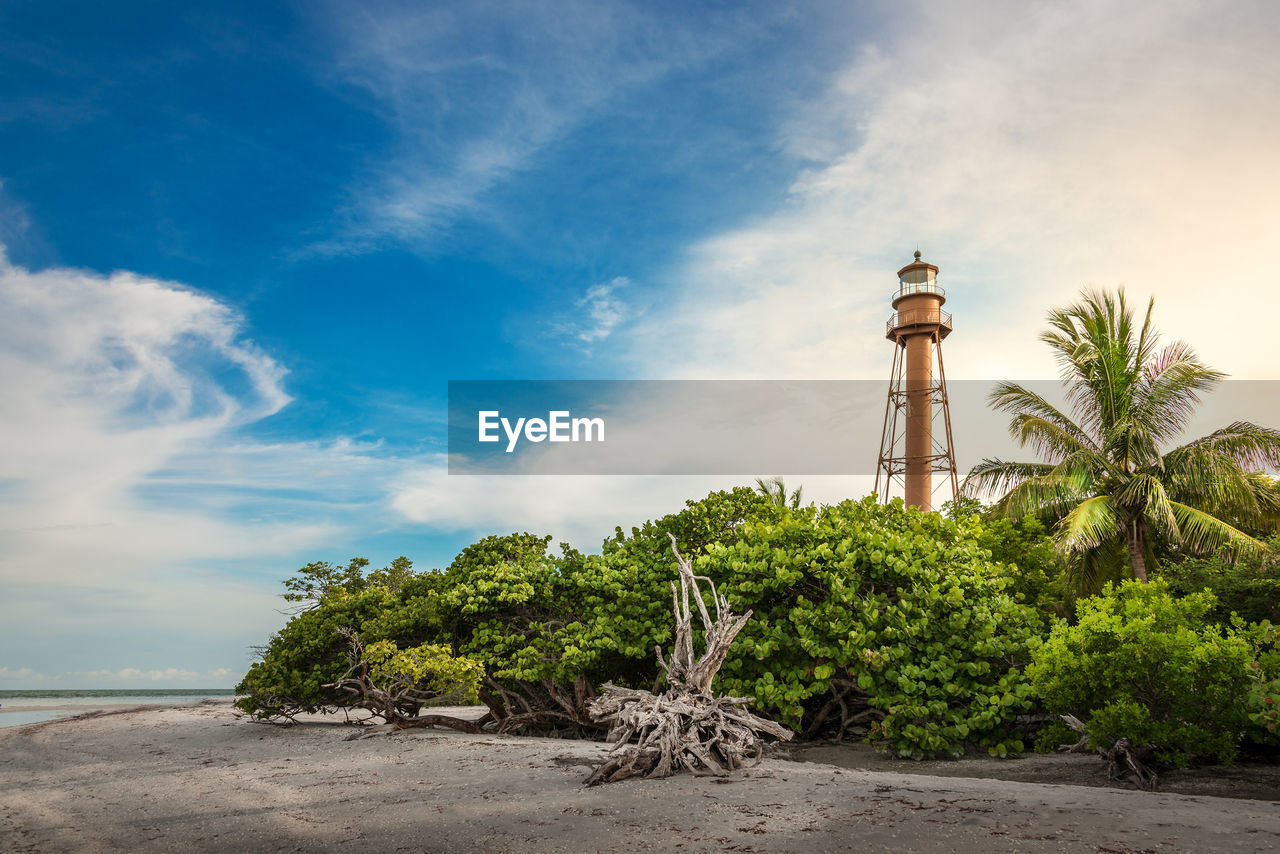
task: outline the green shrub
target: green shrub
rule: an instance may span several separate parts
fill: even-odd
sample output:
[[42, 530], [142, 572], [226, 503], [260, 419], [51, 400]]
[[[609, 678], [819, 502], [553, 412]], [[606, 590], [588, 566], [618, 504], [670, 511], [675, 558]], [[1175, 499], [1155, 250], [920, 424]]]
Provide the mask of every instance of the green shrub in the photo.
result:
[[740, 488], [687, 502], [684, 510], [634, 529], [628, 538], [620, 529], [604, 544], [603, 555], [586, 556], [564, 546], [559, 556], [547, 552], [551, 537], [525, 533], [486, 537], [465, 548], [446, 569], [414, 574], [404, 558], [385, 569], [366, 574], [367, 561], [355, 558], [346, 568], [313, 562], [285, 583], [287, 599], [308, 606], [271, 638], [238, 687], [237, 706], [261, 719], [342, 707], [347, 697], [324, 687], [345, 672], [347, 646], [337, 629], [353, 627], [370, 643], [389, 639], [403, 649], [425, 643], [447, 644], [453, 655], [483, 660], [488, 678], [513, 689], [549, 683], [568, 688], [580, 675], [597, 685], [609, 679], [624, 685], [652, 685], [657, 672], [653, 649], [672, 635], [668, 582], [676, 576], [667, 533], [674, 533], [684, 553], [694, 554], [713, 541], [730, 538], [751, 514], [771, 512], [769, 500], [749, 489]]
[[1280, 748], [1280, 648], [1276, 647], [1280, 639], [1280, 628], [1265, 622], [1252, 627], [1254, 638], [1260, 649], [1256, 660], [1250, 663], [1250, 674], [1252, 681], [1246, 700], [1246, 713], [1254, 728], [1248, 731], [1247, 739], [1259, 745]]
[[417, 695], [428, 697], [433, 704], [469, 704], [478, 702], [478, 685], [484, 674], [484, 663], [469, 658], [453, 656], [447, 646], [436, 644], [425, 644], [401, 650], [393, 642], [384, 640], [370, 644], [364, 649], [371, 684], [389, 691], [401, 686], [410, 686]]
[[254, 663], [235, 690], [239, 696], [234, 704], [242, 711], [260, 719], [291, 717], [299, 713], [313, 713], [335, 709], [345, 705], [348, 699], [344, 692], [322, 686], [336, 681], [346, 671], [348, 642], [339, 634], [339, 629], [351, 627], [361, 628], [385, 612], [396, 608], [400, 602], [394, 593], [383, 587], [365, 588], [354, 594], [341, 586], [335, 586], [319, 597], [313, 606], [294, 615], [280, 631], [272, 635], [262, 652], [261, 660]]
[[1011, 582], [1009, 590], [1028, 604], [1047, 615], [1055, 618], [1072, 614], [1074, 598], [1067, 589], [1067, 559], [1058, 552], [1045, 524], [1033, 515], [1014, 520], [972, 498], [961, 497], [944, 505], [944, 514], [953, 519], [974, 524], [978, 544], [990, 553], [991, 560], [1002, 567]]
[[[1087, 721], [1088, 732], [1094, 743], [1105, 744], [1125, 736], [1136, 744], [1157, 746], [1160, 761], [1182, 766], [1195, 755], [1230, 761], [1236, 754], [1247, 723], [1245, 698], [1251, 686], [1255, 644], [1245, 634], [1204, 621], [1216, 602], [1210, 592], [1175, 598], [1160, 580], [1147, 585], [1132, 581], [1104, 588], [1103, 595], [1078, 601], [1078, 624], [1058, 623], [1044, 642], [1034, 646], [1032, 665], [1026, 670], [1045, 709], [1055, 714], [1073, 714]], [[1064, 735], [1054, 729], [1041, 742]]]
[[365, 576], [363, 563], [342, 569], [314, 563], [285, 585], [291, 594], [314, 605], [293, 618], [272, 640], [240, 686], [242, 709], [266, 717], [291, 708], [309, 710], [340, 705], [342, 699], [323, 687], [345, 669], [345, 647], [337, 629], [354, 627], [371, 645], [386, 640], [403, 650], [425, 644], [443, 644], [452, 656], [485, 663], [485, 702], [502, 703], [491, 687], [528, 697], [572, 696], [575, 679], [650, 688], [659, 674], [653, 649], [672, 638], [670, 583], [677, 577], [668, 533], [740, 612], [755, 612], [723, 666], [718, 691], [756, 698], [756, 708], [804, 731], [842, 699], [878, 711], [869, 736], [875, 744], [905, 756], [957, 755], [973, 744], [1000, 756], [1023, 749], [1011, 726], [1017, 714], [1028, 709], [1032, 695], [1021, 670], [1042, 620], [1033, 609], [1017, 601], [1008, 567], [992, 563], [980, 524], [867, 500], [800, 509], [782, 507], [750, 489], [740, 488], [688, 502], [682, 511], [609, 538], [598, 555], [547, 552], [550, 538], [524, 534], [485, 538], [467, 548], [443, 571], [410, 573], [406, 562]]
[[754, 610], [721, 671], [721, 691], [757, 697], [756, 706], [792, 726], [806, 729], [816, 712], [847, 686], [853, 687], [852, 696], [885, 714], [869, 733], [869, 741], [902, 756], [960, 755], [970, 743], [1001, 756], [1024, 749], [1012, 729], [1015, 716], [1031, 706], [1031, 689], [1019, 670], [1028, 658], [1028, 643], [1042, 624], [1032, 609], [1014, 600], [1007, 577], [978, 543], [974, 525], [903, 507], [899, 500], [885, 506], [868, 499], [784, 513], [774, 521], [744, 524], [736, 543], [712, 545], [698, 560], [697, 569], [717, 582], [737, 611]]
[[1280, 537], [1273, 537], [1266, 541], [1273, 552], [1230, 561], [1225, 554], [1207, 558], [1188, 558], [1162, 566], [1157, 573], [1168, 582], [1171, 591], [1178, 595], [1185, 595], [1207, 589], [1214, 593], [1217, 602], [1208, 617], [1216, 622], [1228, 623], [1232, 612], [1248, 622], [1259, 623], [1266, 621], [1280, 624], [1280, 561], [1275, 557], [1280, 548]]

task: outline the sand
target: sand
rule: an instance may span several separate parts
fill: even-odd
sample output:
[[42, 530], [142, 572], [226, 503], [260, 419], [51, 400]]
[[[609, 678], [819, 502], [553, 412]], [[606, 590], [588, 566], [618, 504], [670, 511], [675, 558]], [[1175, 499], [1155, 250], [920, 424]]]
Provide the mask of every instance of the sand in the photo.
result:
[[828, 764], [772, 759], [733, 781], [687, 776], [583, 788], [580, 781], [605, 749], [599, 743], [416, 730], [346, 741], [350, 729], [327, 721], [282, 728], [239, 720], [224, 702], [194, 707], [129, 711], [0, 730], [0, 845], [8, 852], [115, 851], [405, 851], [432, 852], [672, 851], [1115, 852], [1256, 852], [1280, 848], [1280, 800], [1239, 799], [839, 768]]

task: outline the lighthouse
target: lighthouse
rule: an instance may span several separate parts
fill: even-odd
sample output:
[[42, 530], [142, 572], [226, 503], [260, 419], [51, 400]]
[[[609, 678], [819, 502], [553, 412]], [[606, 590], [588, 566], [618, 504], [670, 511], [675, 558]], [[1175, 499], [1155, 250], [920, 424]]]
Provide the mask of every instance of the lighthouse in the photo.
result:
[[[893, 313], [886, 323], [886, 338], [895, 344], [877, 471], [876, 492], [887, 502], [892, 483], [901, 483], [906, 504], [928, 512], [933, 506], [933, 472], [948, 473], [952, 499], [958, 492], [941, 343], [953, 330], [951, 313], [941, 310], [947, 299], [944, 289], [937, 284], [939, 267], [923, 261], [920, 250], [915, 251], [914, 261], [898, 271], [898, 286], [892, 296]], [[941, 425], [934, 425], [940, 414]]]

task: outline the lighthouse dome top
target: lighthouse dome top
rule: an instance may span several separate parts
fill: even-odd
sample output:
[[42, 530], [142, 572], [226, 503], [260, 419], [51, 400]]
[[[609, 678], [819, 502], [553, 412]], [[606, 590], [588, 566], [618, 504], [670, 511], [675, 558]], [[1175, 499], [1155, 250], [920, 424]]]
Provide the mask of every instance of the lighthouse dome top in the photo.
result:
[[899, 288], [893, 295], [894, 302], [902, 298], [913, 294], [924, 293], [936, 294], [945, 298], [945, 290], [937, 285], [938, 267], [923, 261], [921, 252], [917, 249], [914, 255], [914, 261], [898, 271]]

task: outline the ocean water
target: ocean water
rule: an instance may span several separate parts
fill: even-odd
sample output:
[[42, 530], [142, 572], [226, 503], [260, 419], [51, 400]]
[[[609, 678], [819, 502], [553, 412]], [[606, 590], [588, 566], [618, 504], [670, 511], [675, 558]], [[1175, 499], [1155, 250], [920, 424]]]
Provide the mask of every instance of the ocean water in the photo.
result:
[[23, 725], [61, 718], [93, 711], [128, 706], [157, 704], [172, 705], [194, 705], [208, 698], [230, 698], [235, 695], [232, 689], [183, 689], [40, 690], [0, 690], [0, 728]]

